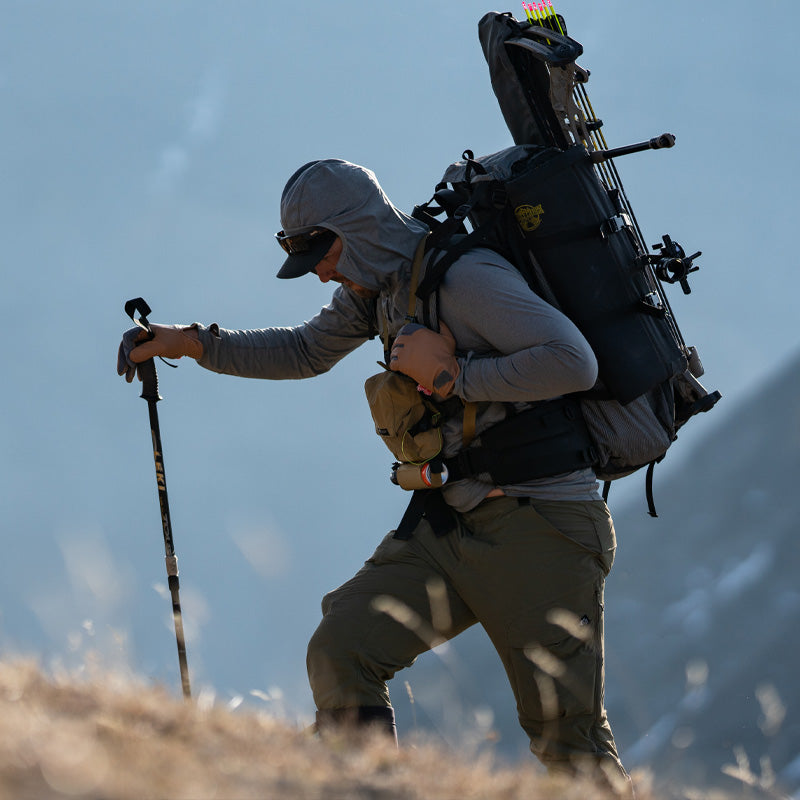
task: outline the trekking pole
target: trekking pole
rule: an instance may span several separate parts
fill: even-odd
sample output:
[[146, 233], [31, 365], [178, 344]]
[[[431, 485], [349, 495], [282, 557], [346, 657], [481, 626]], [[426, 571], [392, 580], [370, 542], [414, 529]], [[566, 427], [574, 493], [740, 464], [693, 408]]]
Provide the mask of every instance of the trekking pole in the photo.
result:
[[[156, 404], [161, 398], [159, 394], [157, 373], [153, 358], [138, 365], [143, 385], [141, 397], [147, 401], [148, 407], [159, 501], [165, 549], [168, 583], [171, 596], [183, 694], [186, 699], [190, 699], [191, 693], [179, 593], [178, 565], [173, 540], [158, 416]], [[148, 341], [154, 337], [146, 316], [152, 311], [143, 298], [135, 298], [125, 303], [125, 311], [135, 324], [147, 333]], [[137, 311], [140, 315], [138, 319], [134, 316]]]

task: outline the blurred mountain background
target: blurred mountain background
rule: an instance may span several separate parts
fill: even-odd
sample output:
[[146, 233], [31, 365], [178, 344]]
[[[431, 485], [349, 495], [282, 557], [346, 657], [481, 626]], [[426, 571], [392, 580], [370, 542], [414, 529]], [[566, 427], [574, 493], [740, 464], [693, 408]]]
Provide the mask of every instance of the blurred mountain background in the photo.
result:
[[[31, 654], [47, 665], [81, 670], [90, 652], [111, 665], [180, 691], [145, 402], [112, 371], [128, 298], [144, 296], [153, 308], [152, 321], [218, 323], [233, 329], [298, 324], [327, 303], [331, 289], [309, 280], [276, 281], [278, 200], [285, 181], [299, 165], [317, 157], [343, 157], [374, 169], [393, 203], [407, 210], [429, 197], [447, 165], [468, 148], [481, 155], [510, 145], [477, 39], [477, 22], [491, 8], [482, 2], [369, 4], [356, 0], [310, 7], [288, 2], [181, 0], [115, 5], [96, 1], [4, 0], [0, 44], [0, 305], [4, 334], [0, 436], [0, 655]], [[608, 589], [608, 705], [626, 760], [658, 763], [666, 774], [716, 781], [741, 744], [756, 771], [764, 754], [791, 786], [799, 786], [796, 695], [788, 678], [796, 670], [796, 573], [797, 464], [798, 280], [794, 235], [799, 151], [789, 141], [796, 119], [793, 53], [800, 6], [777, 1], [656, 4], [567, 0], [555, 4], [586, 51], [580, 62], [592, 70], [589, 92], [612, 148], [669, 131], [678, 136], [675, 149], [621, 158], [618, 166], [643, 230], [654, 243], [665, 233], [703, 254], [690, 296], [669, 289], [686, 341], [697, 346], [707, 369], [706, 385], [724, 394], [714, 412], [692, 422], [656, 473], [657, 521], [644, 514], [643, 478], [630, 476], [611, 491], [621, 547]], [[159, 408], [193, 684], [303, 722], [314, 712], [304, 672], [305, 646], [319, 619], [319, 598], [351, 575], [399, 518], [408, 498], [388, 482], [390, 457], [373, 434], [362, 387], [381, 351], [368, 344], [325, 375], [302, 383], [244, 381], [211, 374], [190, 362], [159, 369], [163, 399]], [[393, 694], [407, 731], [426, 725], [443, 735], [501, 736], [497, 749], [513, 757], [524, 750], [503, 678], [478, 630], [396, 679]], [[445, 670], [446, 682], [427, 680], [428, 661]]]

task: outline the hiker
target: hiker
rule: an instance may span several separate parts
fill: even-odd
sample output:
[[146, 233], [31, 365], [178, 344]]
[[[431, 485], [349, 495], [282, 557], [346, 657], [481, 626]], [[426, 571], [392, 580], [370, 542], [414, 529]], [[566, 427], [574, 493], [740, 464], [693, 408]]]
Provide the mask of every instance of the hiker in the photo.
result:
[[[440, 642], [479, 622], [485, 628], [505, 667], [533, 753], [554, 773], [588, 772], [629, 792], [629, 779], [619, 759], [603, 703], [603, 587], [615, 555], [615, 530], [591, 468], [564, 468], [571, 456], [557, 458], [559, 473], [527, 480], [524, 463], [536, 460], [536, 445], [515, 445], [507, 457], [520, 468], [517, 480], [498, 486], [484, 472], [446, 482], [441, 489], [422, 491], [424, 505], [404, 518], [406, 532], [390, 531], [354, 577], [322, 599], [323, 617], [308, 646], [307, 668], [320, 727], [348, 722], [377, 723], [394, 734], [394, 715], [386, 682], [433, 644], [424, 631], [433, 629]], [[338, 282], [330, 304], [309, 321], [293, 328], [226, 330], [216, 325], [152, 325], [154, 339], [142, 343], [144, 332], [135, 327], [123, 336], [117, 371], [131, 382], [138, 363], [156, 356], [195, 358], [202, 367], [219, 373], [266, 379], [309, 378], [324, 372], [376, 334], [386, 339], [390, 371], [411, 376], [443, 410], [444, 457], [463, 450], [467, 424], [472, 442], [506, 418], [551, 399], [592, 388], [598, 368], [590, 346], [572, 322], [530, 290], [518, 271], [496, 252], [479, 248], [468, 251], [451, 266], [437, 292], [431, 327], [408, 323], [413, 265], [419, 266], [428, 227], [393, 206], [370, 170], [342, 160], [328, 159], [305, 164], [288, 181], [281, 198], [282, 231], [276, 236], [287, 255], [277, 277], [294, 279], [314, 272], [321, 282]], [[437, 587], [445, 587], [446, 613], [431, 611], [431, 597]], [[391, 613], [392, 608], [410, 609], [423, 626], [403, 624], [410, 614]], [[466, 407], [474, 409], [474, 420], [466, 423]]]

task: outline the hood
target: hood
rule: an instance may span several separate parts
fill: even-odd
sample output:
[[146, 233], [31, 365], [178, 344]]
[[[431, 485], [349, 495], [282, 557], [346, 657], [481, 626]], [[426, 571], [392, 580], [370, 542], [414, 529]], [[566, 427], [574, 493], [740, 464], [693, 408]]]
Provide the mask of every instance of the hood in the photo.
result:
[[337, 269], [346, 278], [368, 289], [377, 290], [392, 283], [392, 279], [412, 258], [422, 235], [428, 232], [428, 227], [398, 210], [387, 197], [371, 170], [343, 160], [327, 159], [306, 164], [291, 177], [282, 194], [280, 211], [283, 230], [288, 235], [294, 235], [315, 227], [324, 227], [336, 233], [344, 243]]

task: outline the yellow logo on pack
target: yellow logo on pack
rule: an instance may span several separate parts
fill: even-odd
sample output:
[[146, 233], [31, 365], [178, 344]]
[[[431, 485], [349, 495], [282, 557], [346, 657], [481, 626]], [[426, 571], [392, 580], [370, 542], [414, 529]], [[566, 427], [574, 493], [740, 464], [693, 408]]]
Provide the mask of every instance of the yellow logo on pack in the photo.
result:
[[514, 212], [517, 220], [520, 226], [524, 232], [530, 232], [534, 231], [540, 226], [544, 210], [541, 204], [536, 206], [528, 205], [522, 205], [517, 207]]

